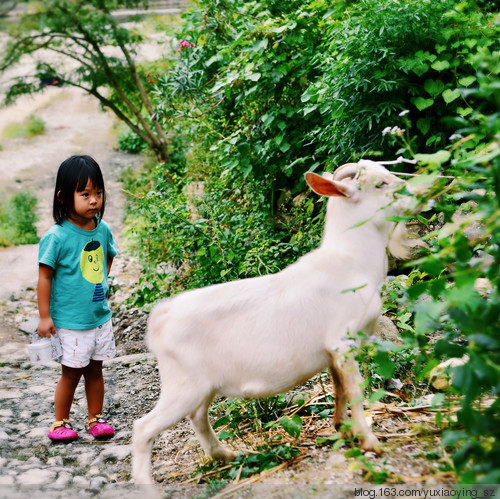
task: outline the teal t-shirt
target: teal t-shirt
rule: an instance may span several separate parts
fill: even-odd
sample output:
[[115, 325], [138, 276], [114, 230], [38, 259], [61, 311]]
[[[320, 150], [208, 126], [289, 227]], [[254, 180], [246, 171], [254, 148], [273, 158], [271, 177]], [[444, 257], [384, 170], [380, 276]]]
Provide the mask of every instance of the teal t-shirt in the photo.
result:
[[54, 269], [51, 291], [50, 304], [50, 314], [56, 327], [71, 329], [90, 329], [100, 326], [111, 318], [111, 313], [107, 301], [108, 288], [107, 259], [116, 255], [116, 246], [109, 226], [103, 221], [98, 221], [95, 229], [90, 231], [79, 228], [65, 219], [61, 225], [55, 225], [44, 234], [39, 245], [39, 264], [44, 264]]

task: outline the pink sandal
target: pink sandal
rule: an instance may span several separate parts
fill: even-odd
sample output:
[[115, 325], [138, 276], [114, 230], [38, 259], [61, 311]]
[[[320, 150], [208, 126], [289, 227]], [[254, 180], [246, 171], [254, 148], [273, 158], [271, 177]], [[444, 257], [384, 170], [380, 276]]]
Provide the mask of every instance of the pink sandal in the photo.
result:
[[101, 414], [88, 421], [89, 427], [88, 433], [97, 439], [107, 439], [111, 438], [114, 434], [114, 429]]
[[54, 422], [51, 427], [48, 433], [48, 437], [54, 442], [70, 442], [78, 439], [78, 434], [74, 430], [68, 418], [63, 420]]

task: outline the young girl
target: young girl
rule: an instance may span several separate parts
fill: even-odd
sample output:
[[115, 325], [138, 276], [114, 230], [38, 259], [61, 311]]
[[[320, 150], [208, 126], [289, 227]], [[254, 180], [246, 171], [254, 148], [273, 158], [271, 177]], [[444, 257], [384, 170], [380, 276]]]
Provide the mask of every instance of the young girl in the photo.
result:
[[56, 223], [41, 239], [39, 249], [38, 303], [40, 319], [38, 327], [38, 335], [46, 337], [56, 334], [60, 337], [63, 349], [62, 363], [62, 374], [55, 391], [55, 420], [47, 436], [53, 441], [71, 441], [79, 438], [68, 419], [76, 388], [83, 375], [88, 408], [88, 432], [97, 439], [113, 437], [114, 429], [101, 414], [104, 400], [104, 386], [102, 370], [102, 361], [115, 356], [115, 345], [111, 321], [111, 313], [106, 300], [108, 289], [107, 281], [113, 258], [116, 254], [115, 243], [109, 227], [102, 219], [105, 206], [105, 194], [103, 177], [99, 165], [90, 156], [71, 156], [60, 165], [57, 176], [53, 204], [53, 215]]

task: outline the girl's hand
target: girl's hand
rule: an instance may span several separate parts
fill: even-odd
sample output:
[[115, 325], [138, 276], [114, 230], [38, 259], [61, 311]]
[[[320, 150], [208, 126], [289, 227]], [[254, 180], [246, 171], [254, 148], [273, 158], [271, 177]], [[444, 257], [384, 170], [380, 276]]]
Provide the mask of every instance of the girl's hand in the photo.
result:
[[38, 326], [38, 330], [37, 331], [39, 336], [44, 337], [50, 338], [51, 334], [55, 336], [56, 332], [55, 327], [51, 317], [43, 319], [40, 319]]

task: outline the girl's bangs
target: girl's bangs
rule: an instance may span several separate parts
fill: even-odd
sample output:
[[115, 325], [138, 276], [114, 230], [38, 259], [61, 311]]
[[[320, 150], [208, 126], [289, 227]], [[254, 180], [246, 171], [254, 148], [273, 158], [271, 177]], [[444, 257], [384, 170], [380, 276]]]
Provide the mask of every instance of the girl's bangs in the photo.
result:
[[100, 189], [104, 190], [104, 183], [101, 172], [93, 168], [88, 165], [84, 164], [78, 173], [78, 179], [76, 185], [76, 191], [81, 192], [85, 189], [89, 180], [91, 180], [94, 188]]

